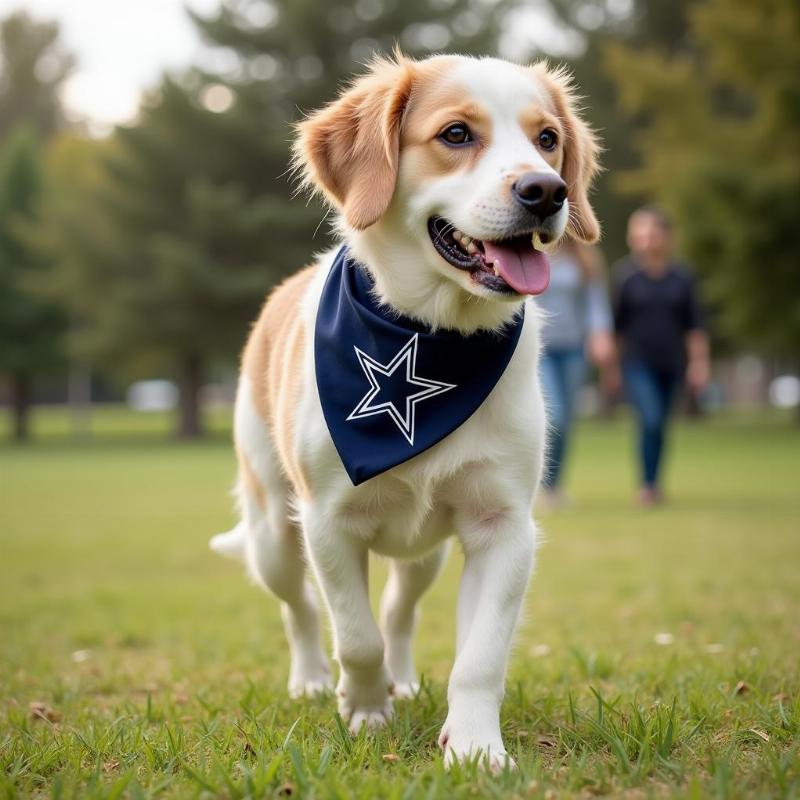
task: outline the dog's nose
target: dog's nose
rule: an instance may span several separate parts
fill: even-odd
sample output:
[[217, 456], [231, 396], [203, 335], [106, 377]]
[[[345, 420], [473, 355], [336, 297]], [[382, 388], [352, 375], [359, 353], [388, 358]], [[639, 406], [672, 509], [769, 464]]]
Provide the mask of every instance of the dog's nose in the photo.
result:
[[567, 195], [566, 183], [558, 176], [533, 172], [528, 172], [520, 176], [511, 187], [514, 199], [527, 210], [541, 219], [545, 219], [561, 210]]

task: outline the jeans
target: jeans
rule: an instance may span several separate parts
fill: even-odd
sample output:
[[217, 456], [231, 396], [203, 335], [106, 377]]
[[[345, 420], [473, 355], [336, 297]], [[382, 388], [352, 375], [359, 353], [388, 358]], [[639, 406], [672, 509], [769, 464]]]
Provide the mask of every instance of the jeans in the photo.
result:
[[559, 485], [567, 446], [569, 430], [574, 416], [577, 394], [583, 383], [585, 372], [585, 361], [582, 348], [564, 349], [544, 348], [540, 362], [540, 377], [546, 405], [549, 431], [547, 456], [542, 483], [546, 488], [555, 488]]
[[633, 406], [639, 423], [639, 453], [642, 484], [647, 487], [654, 488], [658, 485], [659, 472], [664, 446], [666, 428], [673, 398], [681, 382], [678, 374], [661, 372], [642, 362], [625, 362], [623, 366], [623, 378], [627, 397]]

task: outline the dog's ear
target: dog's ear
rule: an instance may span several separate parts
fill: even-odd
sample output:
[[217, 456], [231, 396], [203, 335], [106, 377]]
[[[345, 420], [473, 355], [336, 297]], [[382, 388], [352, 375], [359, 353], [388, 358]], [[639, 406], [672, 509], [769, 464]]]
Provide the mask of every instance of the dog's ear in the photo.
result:
[[359, 78], [332, 103], [311, 115], [298, 124], [294, 150], [294, 167], [303, 174], [304, 183], [321, 192], [328, 201], [341, 211], [347, 224], [361, 231], [377, 221], [388, 208], [395, 189], [399, 158], [400, 131], [403, 116], [411, 91], [414, 75], [414, 63], [396, 52], [393, 60], [377, 59], [370, 65], [369, 72]]
[[598, 159], [600, 148], [595, 133], [579, 115], [577, 110], [578, 100], [574, 91], [571, 75], [564, 69], [550, 70], [543, 64], [537, 64], [534, 68], [543, 77], [553, 99], [555, 109], [564, 129], [564, 153], [561, 175], [567, 185], [570, 210], [567, 231], [573, 239], [589, 244], [595, 243], [600, 237], [600, 226], [589, 201], [588, 194], [593, 180], [600, 168]]

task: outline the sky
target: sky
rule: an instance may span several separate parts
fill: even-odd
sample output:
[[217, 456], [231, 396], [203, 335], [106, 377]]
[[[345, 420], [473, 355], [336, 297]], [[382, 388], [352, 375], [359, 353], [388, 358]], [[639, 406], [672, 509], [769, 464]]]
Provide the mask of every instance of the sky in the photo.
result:
[[89, 121], [91, 129], [100, 134], [116, 123], [132, 119], [135, 115], [142, 92], [157, 84], [164, 69], [178, 69], [200, 60], [208, 61], [211, 52], [203, 44], [185, 10], [187, 6], [204, 14], [218, 8], [219, 0], [0, 0], [0, 18], [21, 8], [37, 20], [57, 20], [60, 24], [63, 43], [79, 59], [77, 68], [64, 87], [63, 99], [69, 115]]
[[[77, 68], [64, 87], [62, 97], [68, 116], [87, 123], [90, 133], [103, 136], [116, 124], [132, 120], [136, 114], [142, 94], [157, 85], [164, 70], [178, 70], [196, 62], [213, 70], [216, 60], [224, 57], [224, 50], [213, 50], [204, 44], [186, 12], [186, 6], [206, 15], [213, 12], [220, 6], [220, 0], [0, 0], [0, 19], [21, 8], [38, 20], [56, 20], [60, 23], [63, 45], [78, 58]], [[563, 31], [559, 31], [543, 8], [547, 3], [536, 2], [508, 25], [512, 36], [505, 36], [503, 51], [514, 58], [520, 29], [533, 33], [524, 39], [536, 40], [553, 54], [565, 53], [577, 46]], [[610, 4], [628, 6], [631, 0], [609, 0]]]

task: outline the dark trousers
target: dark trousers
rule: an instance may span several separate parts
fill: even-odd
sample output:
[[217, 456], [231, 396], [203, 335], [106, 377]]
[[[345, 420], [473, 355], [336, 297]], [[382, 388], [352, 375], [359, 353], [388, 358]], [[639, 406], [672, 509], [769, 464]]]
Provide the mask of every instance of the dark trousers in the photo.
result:
[[666, 430], [673, 399], [680, 385], [680, 377], [673, 372], [661, 372], [642, 362], [628, 362], [623, 364], [623, 376], [627, 398], [633, 406], [639, 422], [639, 449], [642, 484], [648, 487], [657, 487], [664, 446]]

